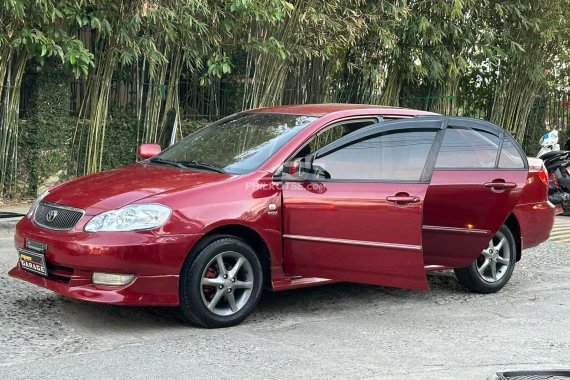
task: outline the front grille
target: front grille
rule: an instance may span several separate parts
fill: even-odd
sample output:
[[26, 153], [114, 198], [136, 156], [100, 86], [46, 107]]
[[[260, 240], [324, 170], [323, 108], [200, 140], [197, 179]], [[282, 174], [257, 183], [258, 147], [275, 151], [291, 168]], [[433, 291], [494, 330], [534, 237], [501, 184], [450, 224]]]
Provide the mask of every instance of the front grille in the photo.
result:
[[48, 278], [54, 280], [62, 282], [67, 283], [71, 280], [74, 274], [73, 268], [64, 267], [56, 265], [46, 261], [48, 276]]
[[34, 220], [38, 225], [47, 229], [56, 230], [69, 230], [74, 227], [84, 214], [83, 210], [57, 204], [49, 203], [40, 203], [34, 214]]

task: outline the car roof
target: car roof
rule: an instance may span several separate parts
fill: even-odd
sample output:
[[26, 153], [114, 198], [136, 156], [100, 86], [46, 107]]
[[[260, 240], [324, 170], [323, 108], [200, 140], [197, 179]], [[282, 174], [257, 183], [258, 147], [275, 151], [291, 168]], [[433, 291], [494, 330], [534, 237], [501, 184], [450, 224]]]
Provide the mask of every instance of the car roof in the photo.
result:
[[437, 114], [430, 112], [404, 108], [397, 107], [363, 104], [326, 103], [328, 104], [314, 104], [292, 105], [277, 106], [254, 109], [246, 112], [267, 113], [281, 113], [314, 116], [321, 117], [335, 112], [344, 111], [355, 111], [355, 114], [368, 113], [364, 111], [377, 110], [374, 113], [385, 115], [404, 116], [437, 115]]

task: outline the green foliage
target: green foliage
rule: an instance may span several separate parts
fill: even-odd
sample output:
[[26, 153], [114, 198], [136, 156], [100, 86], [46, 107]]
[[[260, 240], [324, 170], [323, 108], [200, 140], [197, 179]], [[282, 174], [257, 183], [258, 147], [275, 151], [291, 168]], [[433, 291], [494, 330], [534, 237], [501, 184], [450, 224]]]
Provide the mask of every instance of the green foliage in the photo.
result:
[[[181, 120], [180, 80], [192, 82], [206, 111], [190, 110], [196, 114], [206, 113], [211, 119], [246, 108], [287, 103], [338, 101], [399, 105], [403, 97], [422, 108], [442, 113], [484, 115], [510, 130], [521, 141], [532, 134], [525, 132], [536, 96], [565, 96], [552, 88], [568, 85], [569, 75], [559, 74], [568, 68], [566, 47], [570, 37], [570, 0], [433, 0], [344, 0], [142, 0], [0, 0], [0, 99], [4, 99], [0, 112], [0, 195], [13, 192], [14, 173], [18, 165], [18, 145], [25, 154], [19, 154], [31, 171], [29, 193], [33, 193], [39, 184], [55, 172], [61, 160], [75, 167], [71, 175], [93, 172], [135, 161], [136, 144], [156, 141], [174, 113], [183, 135], [203, 124]], [[46, 94], [57, 81], [68, 83], [71, 77], [86, 77], [87, 84], [78, 120], [69, 120], [65, 100], [48, 110]], [[32, 68], [41, 68], [37, 78], [45, 76], [46, 83], [36, 87], [34, 116], [19, 127], [18, 116], [21, 81], [26, 66], [27, 84], [34, 75]], [[127, 111], [110, 113], [112, 88], [117, 78], [130, 83], [132, 103]], [[64, 87], [52, 90], [61, 99], [69, 99]], [[59, 140], [61, 149], [51, 150], [50, 145]], [[556, 72], [546, 79], [544, 71]]]
[[136, 132], [137, 128], [136, 119], [132, 113], [124, 112], [109, 118], [105, 140], [105, 154], [102, 163], [102, 170], [106, 170], [116, 168], [136, 162], [136, 154], [138, 145]]
[[494, 20], [497, 44], [504, 52], [505, 56], [503, 60], [495, 65], [495, 70], [498, 74], [496, 80], [496, 87], [491, 120], [508, 130], [520, 141], [524, 140], [529, 117], [532, 107], [537, 96], [545, 86], [546, 80], [544, 73], [556, 58], [557, 55], [563, 54], [570, 36], [570, 0], [563, 0], [554, 2], [549, 0], [534, 0], [527, 2], [517, 2], [516, 6], [508, 8], [504, 6], [504, 12], [502, 17]]
[[[135, 115], [130, 112], [117, 113], [108, 119], [107, 131], [105, 143], [105, 153], [102, 163], [102, 170], [113, 169], [134, 163], [138, 159], [136, 155], [138, 146], [137, 135], [137, 125]], [[193, 132], [205, 126], [207, 122], [203, 120], [182, 120], [179, 137], [184, 137]]]
[[19, 153], [22, 163], [19, 179], [21, 190], [25, 195], [33, 196], [37, 195], [38, 190], [47, 179], [52, 176], [56, 177], [55, 181], [61, 180], [67, 177], [65, 169], [70, 158], [70, 141], [75, 124], [75, 119], [68, 115], [70, 94], [69, 89], [71, 74], [53, 59], [46, 62], [44, 66], [37, 67], [34, 74], [29, 74], [26, 79], [27, 85], [31, 87], [30, 107], [33, 111], [31, 117], [22, 123]]
[[42, 64], [46, 58], [55, 57], [70, 66], [71, 70], [76, 77], [87, 74], [89, 66], [93, 64], [93, 54], [84, 47], [82, 42], [71, 33], [70, 24], [87, 4], [85, 0], [62, 0], [58, 1], [48, 0], [2, 0], [0, 4], [0, 46], [26, 51], [27, 55]]
[[[136, 116], [141, 129], [138, 138], [139, 142], [156, 142], [160, 134], [160, 126], [165, 125], [170, 110], [178, 110], [179, 102], [177, 88], [184, 66], [192, 71], [207, 66], [200, 84], [205, 85], [230, 73], [232, 66], [223, 43], [240, 35], [243, 39], [243, 24], [256, 23], [271, 25], [281, 21], [292, 5], [282, 0], [251, 1], [247, 0], [214, 2], [201, 0], [166, 0], [158, 2], [148, 1], [104, 0], [90, 3], [88, 7], [84, 7], [74, 20], [83, 28], [91, 28], [97, 42], [94, 51], [97, 62], [94, 69], [89, 74], [90, 78], [84, 106], [80, 111], [79, 138], [73, 145], [84, 158], [84, 162], [78, 165], [77, 173], [91, 173], [101, 170], [105, 147], [111, 81], [114, 72], [130, 65], [137, 73]], [[281, 42], [275, 40], [270, 43], [282, 56], [286, 55]], [[265, 42], [247, 41], [248, 46], [260, 46]]]
[[187, 119], [189, 120], [183, 120], [181, 123], [180, 128], [180, 132], [179, 136], [183, 138], [196, 131], [204, 127], [209, 124], [206, 120], [202, 119], [197, 119], [193, 120]]

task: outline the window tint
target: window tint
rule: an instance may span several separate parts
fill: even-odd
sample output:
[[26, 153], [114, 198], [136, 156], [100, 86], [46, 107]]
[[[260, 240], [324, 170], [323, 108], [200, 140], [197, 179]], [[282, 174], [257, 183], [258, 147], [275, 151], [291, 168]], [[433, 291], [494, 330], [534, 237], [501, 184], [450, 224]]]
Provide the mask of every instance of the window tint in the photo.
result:
[[368, 119], [367, 121], [351, 122], [343, 124], [336, 125], [318, 134], [309, 144], [310, 148], [310, 152], [315, 152], [320, 149], [345, 136], [362, 128], [369, 126], [376, 122]]
[[517, 149], [511, 141], [510, 139], [504, 138], [503, 144], [499, 161], [499, 168], [511, 169], [515, 169], [524, 168], [524, 161]]
[[445, 132], [444, 137], [436, 163], [436, 168], [494, 168], [498, 150], [499, 138], [493, 134], [484, 131], [467, 129], [453, 128], [448, 128]]
[[354, 143], [321, 157], [317, 157], [314, 164], [329, 172], [331, 180], [402, 180], [419, 181], [435, 136], [436, 131], [406, 131], [381, 135]]

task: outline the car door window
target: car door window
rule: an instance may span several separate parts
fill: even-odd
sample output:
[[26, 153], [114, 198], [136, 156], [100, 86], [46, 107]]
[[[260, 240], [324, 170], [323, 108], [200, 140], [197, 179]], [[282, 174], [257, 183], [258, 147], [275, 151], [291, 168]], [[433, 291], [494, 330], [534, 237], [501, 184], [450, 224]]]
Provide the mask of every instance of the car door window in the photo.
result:
[[335, 125], [326, 129], [313, 138], [310, 143], [300, 150], [302, 151], [304, 156], [317, 151], [327, 145], [351, 133], [376, 123], [376, 120], [369, 119], [371, 120], [351, 121]]
[[494, 168], [496, 161], [500, 139], [495, 134], [480, 130], [464, 128], [457, 128], [449, 127], [445, 132], [439, 154], [436, 163], [436, 168]]
[[321, 156], [317, 154], [314, 165], [323, 169], [330, 175], [329, 180], [400, 181], [419, 181], [421, 177], [429, 153], [437, 132], [428, 130], [422, 131], [412, 130], [410, 131], [396, 131], [370, 137], [347, 145]]
[[525, 163], [519, 152], [511, 140], [505, 137], [503, 143], [499, 161], [499, 168], [508, 169], [521, 169], [525, 167]]

